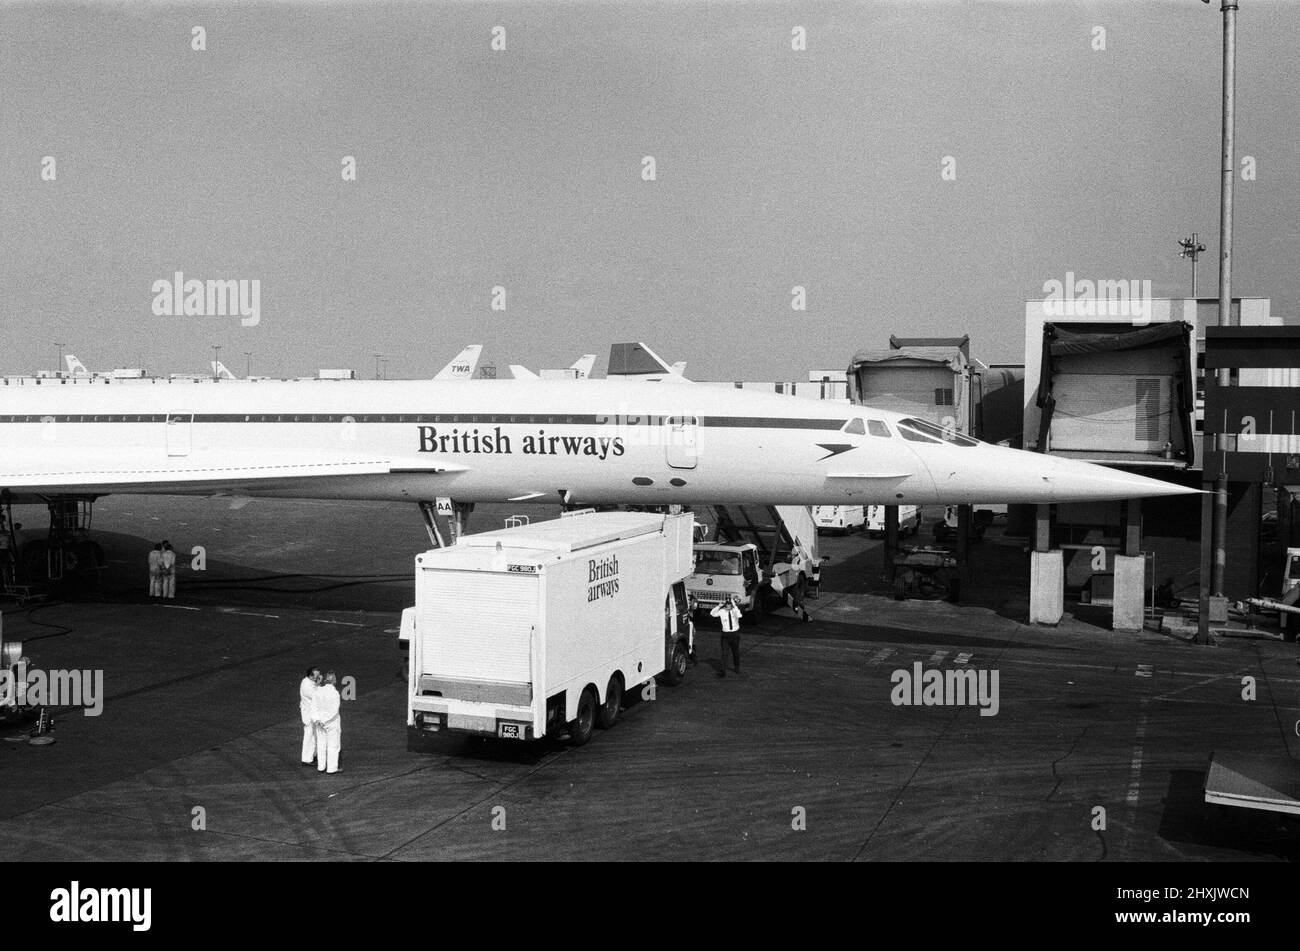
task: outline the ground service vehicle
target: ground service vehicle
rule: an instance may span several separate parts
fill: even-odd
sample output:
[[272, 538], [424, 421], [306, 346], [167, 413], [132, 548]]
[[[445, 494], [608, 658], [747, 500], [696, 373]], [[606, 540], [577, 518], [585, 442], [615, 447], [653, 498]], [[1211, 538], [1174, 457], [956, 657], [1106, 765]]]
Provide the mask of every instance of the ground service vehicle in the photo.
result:
[[834, 531], [840, 534], [847, 534], [855, 530], [865, 530], [866, 521], [865, 506], [820, 505], [814, 507], [813, 512], [817, 531]]
[[575, 746], [588, 742], [595, 726], [610, 728], [618, 716], [623, 694], [663, 673], [665, 682], [677, 683], [685, 672], [690, 645], [684, 578], [692, 570], [692, 516], [618, 512], [583, 512], [554, 520], [461, 537], [456, 545], [426, 552], [416, 558], [416, 605], [404, 612], [402, 636], [409, 644], [407, 727], [410, 748], [419, 750], [425, 737], [449, 732], [528, 740], [567, 733]]
[[[916, 535], [920, 530], [922, 519], [920, 507], [913, 505], [898, 506], [899, 514], [899, 536]], [[886, 507], [881, 505], [866, 506], [867, 517], [865, 530], [870, 534], [884, 534], [886, 530], [885, 515]]]
[[936, 598], [943, 597], [955, 604], [960, 598], [960, 582], [954, 570], [958, 563], [949, 550], [929, 547], [917, 547], [904, 550], [893, 556], [894, 575], [893, 584], [895, 600], [903, 601], [910, 597]]
[[735, 597], [744, 615], [756, 621], [761, 620], [764, 612], [764, 599], [771, 584], [760, 564], [760, 552], [754, 543], [728, 544], [713, 542], [701, 542], [694, 545], [694, 568], [686, 583], [688, 594], [694, 601], [698, 611], [706, 612], [730, 597]]

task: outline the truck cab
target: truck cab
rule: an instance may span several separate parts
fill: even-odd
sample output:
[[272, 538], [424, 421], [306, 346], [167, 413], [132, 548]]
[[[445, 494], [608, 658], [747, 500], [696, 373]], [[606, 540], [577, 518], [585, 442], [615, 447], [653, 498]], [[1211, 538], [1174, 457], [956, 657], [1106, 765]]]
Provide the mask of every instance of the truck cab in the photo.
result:
[[760, 562], [759, 550], [753, 543], [727, 544], [715, 542], [701, 542], [694, 545], [694, 571], [686, 580], [687, 592], [695, 602], [697, 611], [707, 611], [732, 596], [736, 598], [744, 614], [761, 617], [766, 581]]

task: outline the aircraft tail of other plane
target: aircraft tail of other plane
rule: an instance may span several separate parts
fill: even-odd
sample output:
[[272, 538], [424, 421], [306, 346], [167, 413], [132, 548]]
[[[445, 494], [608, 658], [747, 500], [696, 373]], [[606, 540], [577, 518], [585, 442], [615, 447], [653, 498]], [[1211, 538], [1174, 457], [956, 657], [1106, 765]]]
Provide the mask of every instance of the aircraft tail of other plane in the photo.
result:
[[74, 377], [91, 376], [90, 372], [80, 360], [74, 355], [70, 354], [66, 354], [64, 358], [68, 373]]
[[610, 378], [665, 382], [687, 382], [682, 374], [685, 366], [685, 361], [670, 366], [643, 342], [612, 344], [610, 354], [609, 365], [606, 376]]
[[472, 379], [482, 351], [482, 345], [475, 344], [466, 347], [441, 370], [434, 376], [434, 380], [468, 380]]
[[575, 371], [575, 379], [588, 379], [595, 362], [596, 354], [584, 354], [569, 368]]
[[233, 380], [238, 378], [234, 374], [219, 361], [211, 361], [210, 367], [215, 378], [225, 380]]

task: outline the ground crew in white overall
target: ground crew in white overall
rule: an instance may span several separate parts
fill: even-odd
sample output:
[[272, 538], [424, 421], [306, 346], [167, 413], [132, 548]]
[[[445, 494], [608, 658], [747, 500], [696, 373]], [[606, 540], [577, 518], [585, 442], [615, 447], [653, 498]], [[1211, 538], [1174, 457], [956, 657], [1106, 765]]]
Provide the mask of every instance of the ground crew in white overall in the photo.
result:
[[301, 759], [303, 766], [311, 766], [315, 763], [317, 744], [317, 733], [315, 725], [315, 694], [322, 680], [321, 671], [313, 666], [307, 672], [300, 684], [300, 715], [303, 726], [303, 737]]
[[153, 598], [161, 597], [162, 593], [162, 546], [159, 542], [148, 554], [149, 586], [149, 596]]
[[175, 599], [176, 581], [175, 574], [176, 556], [169, 542], [163, 541], [162, 546], [161, 566], [162, 570], [162, 597], [171, 599]]
[[318, 724], [316, 749], [317, 769], [333, 774], [339, 771], [338, 763], [341, 746], [341, 698], [336, 687], [336, 676], [332, 670], [325, 674], [323, 685], [315, 691], [313, 720]]
[[718, 673], [718, 677], [725, 677], [728, 651], [732, 654], [735, 672], [740, 674], [740, 624], [742, 613], [734, 595], [712, 608], [709, 614], [720, 619], [722, 627], [721, 646], [721, 665]]

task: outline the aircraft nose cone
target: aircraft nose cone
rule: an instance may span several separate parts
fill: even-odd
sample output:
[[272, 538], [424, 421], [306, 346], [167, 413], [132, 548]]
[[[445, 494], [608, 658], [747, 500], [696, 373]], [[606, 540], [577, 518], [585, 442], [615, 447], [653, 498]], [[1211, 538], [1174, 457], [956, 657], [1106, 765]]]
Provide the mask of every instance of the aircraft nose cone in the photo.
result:
[[1051, 488], [1051, 494], [1056, 501], [1101, 501], [1194, 494], [1199, 494], [1200, 490], [1100, 465], [1052, 456], [1053, 462], [1044, 477]]

